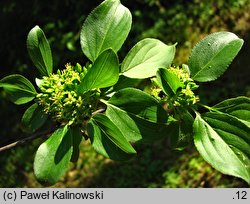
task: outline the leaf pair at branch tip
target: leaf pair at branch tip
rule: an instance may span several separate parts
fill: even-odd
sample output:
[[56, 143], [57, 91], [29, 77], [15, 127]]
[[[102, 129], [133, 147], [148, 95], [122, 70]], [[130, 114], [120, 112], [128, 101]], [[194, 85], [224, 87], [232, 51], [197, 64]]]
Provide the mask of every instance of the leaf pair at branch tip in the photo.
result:
[[[126, 39], [131, 27], [132, 19], [130, 11], [117, 0], [106, 0], [95, 9], [91, 13], [86, 19], [81, 30], [80, 40], [83, 53], [93, 62], [95, 62], [104, 50], [111, 48], [116, 53], [120, 48]], [[121, 65], [121, 71], [124, 76], [131, 78], [137, 78], [141, 79], [155, 76], [157, 69], [163, 67], [168, 67], [172, 63], [175, 53], [175, 46], [177, 45], [168, 46], [156, 39], [147, 38], [141, 41], [132, 48], [127, 55]]]
[[[40, 26], [35, 26], [29, 33], [27, 39], [27, 48], [31, 59], [42, 75], [48, 75], [52, 73], [53, 65], [52, 56], [49, 44], [44, 33], [39, 27]], [[0, 80], [0, 87], [4, 88], [7, 94], [9, 99], [16, 104], [24, 104], [29, 102], [33, 100], [37, 93], [34, 87], [30, 81], [21, 75], [15, 74], [6, 77]]]

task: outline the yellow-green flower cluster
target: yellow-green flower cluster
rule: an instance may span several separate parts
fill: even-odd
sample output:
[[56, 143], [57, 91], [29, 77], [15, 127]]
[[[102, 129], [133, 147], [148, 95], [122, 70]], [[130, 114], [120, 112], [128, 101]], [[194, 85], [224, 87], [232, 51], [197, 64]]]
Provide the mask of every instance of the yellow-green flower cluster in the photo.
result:
[[84, 121], [90, 118], [92, 113], [95, 109], [99, 94], [96, 90], [89, 91], [85, 93], [79, 93], [78, 90], [79, 85], [84, 76], [86, 72], [86, 68], [82, 68], [78, 63], [75, 67], [67, 64], [65, 69], [62, 71], [58, 70], [56, 74], [51, 74], [47, 77], [45, 75], [41, 81], [40, 80], [39, 86], [41, 93], [37, 94], [37, 101], [39, 105], [43, 106], [44, 110], [47, 114], [51, 115], [53, 119], [61, 123], [78, 125], [84, 123]]
[[199, 101], [199, 97], [195, 95], [195, 94], [193, 91], [198, 88], [198, 85], [194, 82], [192, 78], [190, 78], [190, 74], [184, 69], [177, 67], [172, 67], [168, 69], [170, 71], [176, 75], [179, 79], [182, 85], [182, 87], [177, 90], [175, 95], [171, 98], [170, 99], [175, 107], [180, 106], [189, 106], [193, 105]]

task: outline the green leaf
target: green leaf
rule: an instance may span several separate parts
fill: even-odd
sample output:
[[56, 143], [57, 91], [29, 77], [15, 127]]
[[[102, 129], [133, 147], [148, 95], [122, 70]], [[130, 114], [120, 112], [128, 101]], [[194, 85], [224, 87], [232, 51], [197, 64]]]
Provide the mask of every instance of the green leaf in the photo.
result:
[[43, 108], [44, 107], [40, 106], [36, 103], [32, 105], [25, 111], [25, 112], [22, 118], [22, 123], [25, 127], [28, 132], [34, 132], [42, 126], [46, 121], [48, 117], [48, 115], [44, 113]]
[[126, 88], [117, 92], [109, 99], [108, 104], [111, 104], [120, 108], [121, 109], [139, 116], [144, 119], [151, 120], [149, 121], [155, 122], [159, 122], [163, 123], [167, 122], [167, 114], [165, 110], [162, 107], [157, 100], [150, 95], [140, 90], [133, 88]]
[[126, 139], [117, 127], [110, 121], [108, 117], [102, 114], [96, 114], [90, 121], [88, 124], [87, 131], [94, 149], [101, 154], [111, 159], [116, 160], [126, 160], [132, 157], [136, 152], [129, 142]]
[[82, 136], [81, 131], [78, 127], [72, 127], [71, 130], [72, 136], [73, 150], [71, 160], [71, 162], [77, 162], [77, 159], [78, 161], [80, 151], [79, 146], [82, 140]]
[[83, 79], [80, 85], [79, 90], [81, 92], [85, 92], [95, 88], [101, 88], [108, 87], [113, 85], [118, 81], [119, 77], [119, 64], [117, 56], [111, 49], [107, 49], [109, 50], [104, 51], [96, 60]]
[[39, 26], [35, 26], [29, 33], [27, 39], [27, 47], [30, 58], [41, 74], [46, 76], [53, 72], [53, 61], [50, 46], [43, 31], [42, 30]]
[[167, 96], [172, 96], [176, 94], [177, 89], [183, 87], [183, 83], [181, 83], [180, 78], [179, 80], [178, 76], [171, 72], [167, 69], [160, 68], [157, 72], [156, 77], [157, 77], [157, 81], [160, 87], [161, 87], [165, 94], [169, 95]]
[[132, 17], [130, 11], [125, 7], [121, 4], [119, 0], [106, 0], [93, 10], [90, 14], [86, 19], [83, 25], [80, 36], [80, 40], [82, 51], [93, 63], [99, 55], [106, 49], [111, 48], [116, 52], [119, 50], [127, 37], [129, 32], [131, 28], [132, 21]]
[[206, 113], [203, 120], [198, 114], [196, 117], [193, 128], [194, 128], [194, 139], [195, 145], [197, 149], [204, 159], [209, 163], [216, 169], [222, 173], [242, 178], [243, 179], [250, 184], [250, 128], [236, 118], [231, 116], [227, 114], [211, 113]]
[[123, 61], [121, 67], [121, 71], [123, 75], [131, 78], [141, 78], [141, 79], [150, 77], [155, 76], [158, 68], [166, 68], [170, 66], [174, 58], [175, 52], [175, 48], [176, 44], [174, 45], [169, 46], [165, 44], [159, 40], [155, 39], [148, 38], [143, 40], [142, 40], [135, 45], [129, 52]]
[[238, 118], [239, 119], [244, 123], [250, 127], [250, 98], [242, 96], [239, 97], [230, 99], [228, 99], [219, 103], [212, 107], [213, 108], [225, 113], [229, 114]]
[[40, 145], [35, 156], [34, 165], [34, 172], [36, 177], [39, 182], [52, 185], [58, 181], [63, 174], [67, 171], [68, 165], [70, 161], [73, 149], [72, 144], [72, 137], [70, 129], [68, 125], [60, 128], [55, 131], [44, 143]]
[[160, 123], [153, 122], [145, 119], [133, 113], [126, 112], [126, 111], [119, 108], [110, 104], [109, 103], [106, 112], [106, 114], [108, 117], [122, 133], [126, 139], [130, 142], [140, 142], [149, 143], [154, 142], [168, 135], [168, 132], [167, 125]]
[[128, 141], [133, 142], [141, 141], [146, 142], [151, 142], [161, 138], [165, 135], [166, 125], [168, 118], [166, 111], [164, 110], [156, 99], [140, 90], [132, 88], [125, 88], [115, 93], [110, 99], [107, 103], [107, 107], [106, 114], [110, 119], [119, 129], [127, 139]]
[[0, 87], [3, 87], [7, 94], [9, 99], [16, 104], [18, 104], [18, 105], [27, 103], [33, 100], [37, 94], [35, 89], [31, 82], [26, 78], [21, 75], [17, 74], [15, 74], [7, 76], [0, 80]]
[[234, 34], [229, 32], [216, 32], [208, 36], [199, 42], [193, 49], [188, 63], [190, 70], [192, 78], [197, 81], [202, 82], [211, 81], [216, 79], [224, 73], [229, 65], [238, 53], [241, 48], [243, 44], [243, 40], [239, 38]]
[[108, 94], [114, 92], [116, 92], [122, 89], [130, 87], [135, 87], [143, 80], [141, 79], [129, 78], [122, 75], [121, 76], [120, 74], [119, 79], [116, 84], [109, 88], [106, 92]]
[[168, 131], [170, 143], [172, 148], [182, 149], [191, 144], [191, 143], [193, 139], [193, 128], [192, 128], [194, 120], [193, 116], [187, 111], [185, 112], [184, 112], [175, 119], [177, 120], [173, 122], [168, 125]]

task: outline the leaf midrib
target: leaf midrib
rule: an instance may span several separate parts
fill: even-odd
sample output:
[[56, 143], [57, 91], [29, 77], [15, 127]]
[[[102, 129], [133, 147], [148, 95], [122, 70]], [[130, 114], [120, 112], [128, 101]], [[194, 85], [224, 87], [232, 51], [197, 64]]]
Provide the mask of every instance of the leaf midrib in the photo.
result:
[[[99, 122], [95, 120], [94, 121], [95, 123], [102, 132], [114, 145], [119, 147], [119, 149], [120, 149], [126, 153], [130, 154], [133, 153], [128, 151], [122, 146], [125, 146], [118, 141], [120, 140], [118, 140], [114, 137], [107, 134], [103, 128], [98, 124]], [[123, 137], [125, 141], [127, 141], [123, 134], [120, 132], [121, 136]], [[129, 141], [128, 144], [130, 145]], [[118, 130], [120, 131], [119, 128]]]
[[[90, 86], [89, 85], [89, 90], [93, 89], [91, 88], [96, 88], [94, 87], [93, 87], [97, 80], [101, 74], [104, 68], [109, 57], [109, 55], [106, 55], [105, 60], [101, 61], [103, 62], [100, 69], [99, 70], [96, 77], [95, 77], [93, 81], [91, 79], [92, 82]], [[92, 71], [93, 69], [95, 65], [94, 64], [92, 68], [91, 66]]]
[[2, 82], [2, 86], [0, 82], [0, 84], [0, 87], [6, 88], [4, 87], [8, 88], [8, 87], [10, 88], [14, 88], [20, 91], [27, 92], [33, 95], [37, 95], [35, 94], [37, 93], [31, 90], [23, 89], [25, 88], [20, 88], [20, 87], [13, 84], [3, 84]]
[[222, 51], [226, 48], [231, 45], [232, 42], [229, 43], [221, 49], [220, 50], [220, 51], [216, 53], [217, 54], [213, 56], [203, 67], [203, 68], [198, 71], [193, 77], [193, 78], [197, 78], [195, 77], [200, 75], [198, 74], [203, 71], [209, 67], [209, 65]]
[[[100, 50], [102, 50], [104, 42], [105, 42], [108, 31], [109, 32], [112, 22], [113, 24], [115, 14], [117, 11], [117, 9], [120, 4], [119, 2], [116, 6], [115, 11], [116, 12], [113, 12], [111, 16], [112, 16], [112, 21], [109, 21], [109, 23], [106, 30], [105, 34], [105, 38], [104, 39], [103, 37], [101, 42], [97, 53], [98, 53], [97, 57], [96, 55], [94, 61], [97, 59], [99, 54], [100, 54]], [[110, 9], [109, 12], [113, 10], [111, 9]]]
[[111, 107], [116, 108], [125, 113], [127, 113], [133, 115], [133, 116], [146, 121], [157, 124], [162, 125], [166, 125], [166, 123], [157, 122], [150, 120], [144, 118], [139, 115], [137, 115], [135, 114], [124, 110], [108, 102], [107, 103], [108, 106], [113, 106]]
[[[225, 143], [228, 146], [224, 139], [221, 137], [220, 136], [215, 130], [215, 129], [211, 127], [209, 123], [208, 123], [204, 120], [201, 118], [199, 119], [203, 121], [202, 124], [204, 124], [206, 129], [206, 133], [209, 140], [211, 144], [213, 143], [212, 142], [210, 138], [211, 138], [210, 134], [208, 134], [209, 130], [210, 127], [211, 129], [211, 130], [215, 132], [216, 136], [222, 140], [224, 144]], [[245, 167], [241, 160], [238, 157], [234, 151], [229, 147], [230, 151], [232, 151], [232, 152], [238, 159], [240, 163], [243, 167]], [[207, 146], [205, 144], [204, 146], [204, 141], [202, 138], [201, 140], [202, 136], [200, 133], [199, 140], [202, 144], [203, 147]], [[225, 171], [220, 169], [221, 172], [228, 175], [236, 176], [236, 175], [233, 174], [234, 173], [229, 173]], [[210, 159], [211, 160], [212, 158], [206, 148], [203, 148], [203, 151], [204, 149], [207, 155]], [[248, 172], [247, 173], [248, 181], [250, 180], [250, 176]], [[208, 161], [204, 158], [207, 162], [213, 166], [215, 166], [209, 161]], [[216, 153], [218, 152], [214, 147], [214, 145], [212, 145], [213, 148], [216, 152]], [[241, 175], [237, 175], [237, 176], [237, 177], [244, 178]], [[200, 127], [200, 124], [199, 125]]]

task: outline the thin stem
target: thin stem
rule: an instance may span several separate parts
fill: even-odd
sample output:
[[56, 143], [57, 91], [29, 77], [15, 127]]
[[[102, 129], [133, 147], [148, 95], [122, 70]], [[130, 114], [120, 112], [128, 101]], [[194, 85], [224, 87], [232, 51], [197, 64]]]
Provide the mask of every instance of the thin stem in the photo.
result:
[[108, 102], [106, 100], [102, 99], [100, 99], [100, 102], [105, 103], [103, 104], [108, 105]]
[[104, 108], [100, 108], [102, 109], [99, 109], [93, 112], [92, 115], [93, 116], [98, 113], [102, 113], [106, 110]]
[[198, 103], [200, 104], [197, 105], [201, 105], [200, 106], [205, 108], [209, 110], [209, 111], [213, 111], [219, 113], [220, 113], [222, 112], [217, 109], [210, 107], [206, 105]]
[[199, 103], [196, 105], [198, 105], [205, 108], [209, 110], [213, 110], [213, 108], [203, 104]]
[[0, 148], [0, 152], [7, 150], [16, 146], [24, 144], [32, 140], [42, 137], [48, 136], [48, 134], [49, 134], [53, 131], [51, 130], [49, 131], [47, 131], [39, 132], [31, 136], [17, 141], [9, 144], [5, 146], [1, 147]]

